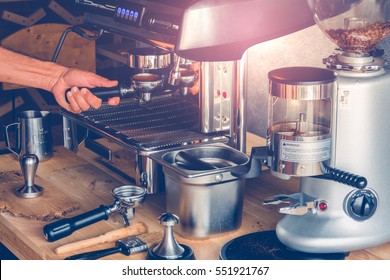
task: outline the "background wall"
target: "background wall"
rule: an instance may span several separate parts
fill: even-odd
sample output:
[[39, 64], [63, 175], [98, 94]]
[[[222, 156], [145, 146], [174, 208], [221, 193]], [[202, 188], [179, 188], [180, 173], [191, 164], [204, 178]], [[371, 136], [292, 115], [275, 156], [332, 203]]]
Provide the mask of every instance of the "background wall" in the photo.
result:
[[[322, 63], [322, 59], [336, 52], [336, 46], [317, 26], [313, 26], [286, 36], [251, 47], [248, 51], [248, 67], [249, 71], [248, 92], [248, 113], [247, 111], [248, 120], [247, 127], [249, 132], [265, 137], [267, 126], [268, 94], [268, 72], [274, 69], [290, 66], [302, 66], [325, 67]], [[385, 50], [387, 58], [390, 58], [390, 38], [378, 45]]]

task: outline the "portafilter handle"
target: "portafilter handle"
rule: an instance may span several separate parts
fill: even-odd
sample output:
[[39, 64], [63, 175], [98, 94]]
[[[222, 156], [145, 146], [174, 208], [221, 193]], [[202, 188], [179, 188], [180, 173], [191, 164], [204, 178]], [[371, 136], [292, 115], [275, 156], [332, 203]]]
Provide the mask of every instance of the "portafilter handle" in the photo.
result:
[[90, 90], [94, 95], [100, 98], [105, 101], [110, 98], [115, 97], [127, 98], [129, 97], [141, 99], [146, 102], [151, 100], [151, 93], [161, 90], [163, 81], [162, 77], [160, 76], [148, 73], [141, 73], [131, 76], [131, 85], [127, 85], [122, 83], [115, 87], [107, 88], [102, 87], [92, 88]]
[[[118, 97], [125, 98], [133, 96], [136, 93], [133, 86], [130, 86], [123, 83], [121, 83], [117, 86], [113, 87], [106, 88], [108, 87], [101, 87], [89, 88], [89, 92], [90, 91], [97, 97], [103, 100], [103, 101], [107, 101], [110, 98], [114, 97]], [[69, 102], [66, 95], [65, 94], [66, 101]], [[67, 92], [71, 90], [72, 89], [68, 89]]]
[[46, 239], [50, 242], [56, 241], [62, 238], [66, 237], [70, 235], [75, 231], [82, 228], [103, 220], [107, 220], [112, 212], [108, 206], [100, 205], [98, 208], [71, 218], [65, 218], [46, 225], [45, 225], [43, 229], [43, 233]]
[[124, 98], [129, 97], [129, 96], [134, 94], [135, 92], [134, 88], [131, 86], [126, 85], [122, 83], [117, 86], [109, 88], [100, 87], [92, 88], [90, 90], [94, 95], [100, 98], [105, 101], [110, 98], [115, 97], [119, 97]]
[[115, 200], [113, 204], [108, 206], [104, 205], [100, 205], [98, 208], [71, 218], [65, 218], [46, 225], [43, 227], [43, 234], [50, 243], [70, 235], [77, 230], [97, 222], [108, 219], [110, 215], [118, 212], [122, 214], [125, 226], [129, 226], [129, 218], [127, 214], [127, 208], [133, 208], [142, 203], [145, 196], [145, 192], [144, 188], [136, 186], [126, 186], [115, 187], [112, 191]]

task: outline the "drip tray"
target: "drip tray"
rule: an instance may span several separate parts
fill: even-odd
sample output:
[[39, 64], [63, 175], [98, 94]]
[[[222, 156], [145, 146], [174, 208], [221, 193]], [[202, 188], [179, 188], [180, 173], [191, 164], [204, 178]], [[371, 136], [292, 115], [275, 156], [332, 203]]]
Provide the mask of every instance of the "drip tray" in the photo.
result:
[[91, 109], [79, 114], [73, 114], [63, 110], [61, 111], [62, 115], [79, 124], [105, 137], [125, 145], [144, 151], [152, 151], [192, 144], [200, 143], [227, 142], [226, 131], [221, 131], [209, 133], [201, 133], [199, 127], [199, 109], [196, 105], [185, 98], [175, 97], [168, 95], [163, 95], [143, 104], [137, 99], [123, 99], [118, 106], [111, 106], [104, 102], [99, 109]]
[[264, 231], [252, 233], [247, 235], [241, 236], [230, 241], [223, 246], [220, 253], [220, 259], [225, 260], [343, 260], [350, 253], [307, 253], [290, 250], [283, 244], [279, 241], [274, 230], [269, 231]]

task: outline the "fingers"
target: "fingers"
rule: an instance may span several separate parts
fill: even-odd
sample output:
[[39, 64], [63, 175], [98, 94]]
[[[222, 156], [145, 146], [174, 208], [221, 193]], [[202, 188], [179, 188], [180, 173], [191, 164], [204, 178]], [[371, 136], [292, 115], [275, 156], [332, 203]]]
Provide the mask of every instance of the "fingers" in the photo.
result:
[[70, 106], [70, 111], [75, 113], [79, 113], [86, 110], [90, 109], [91, 105], [94, 108], [99, 108], [101, 104], [101, 100], [95, 96], [92, 95], [88, 90], [84, 88], [80, 90], [76, 87], [72, 87], [71, 90], [66, 93], [67, 94], [67, 98]]
[[107, 103], [110, 105], [114, 106], [118, 105], [120, 101], [120, 97], [112, 97], [114, 98], [110, 98]]
[[[82, 96], [88, 105], [90, 105], [92, 108], [97, 109], [101, 106], [102, 102], [102, 100], [94, 95], [88, 90], [86, 88], [82, 88], [84, 89], [81, 89]], [[86, 109], [81, 108], [84, 110]]]
[[[65, 107], [64, 108], [74, 113], [80, 113], [91, 108], [97, 109], [102, 105], [102, 100], [91, 93], [88, 89], [84, 88], [80, 90], [76, 87], [72, 87], [71, 90], [66, 93], [69, 104]], [[108, 100], [108, 104], [113, 106], [118, 105], [120, 101], [120, 97], [113, 97]]]
[[71, 91], [69, 91], [65, 94], [67, 95], [67, 99], [69, 103], [66, 109], [71, 112], [76, 113], [80, 113], [82, 111], [77, 102], [75, 98], [75, 96], [73, 92]]
[[91, 85], [91, 86], [98, 87], [113, 87], [118, 85], [118, 81], [116, 80], [111, 80], [104, 77], [100, 76], [96, 74], [91, 74], [91, 75], [87, 77], [88, 81]]
[[103, 82], [99, 85], [102, 87], [114, 87], [118, 85], [118, 81], [116, 80], [112, 80], [106, 79], [105, 81], [101, 81]]

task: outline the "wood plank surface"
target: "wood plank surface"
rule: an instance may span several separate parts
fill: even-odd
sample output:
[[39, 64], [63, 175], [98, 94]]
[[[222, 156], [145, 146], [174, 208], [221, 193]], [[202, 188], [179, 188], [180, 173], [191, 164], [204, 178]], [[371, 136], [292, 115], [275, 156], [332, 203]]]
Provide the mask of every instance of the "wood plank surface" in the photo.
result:
[[52, 187], [51, 183], [37, 176], [35, 177], [34, 184], [38, 186], [44, 186], [42, 195], [33, 199], [28, 199], [17, 197], [15, 194], [15, 190], [24, 184], [23, 176], [20, 171], [8, 171], [4, 172], [0, 172], [0, 212], [8, 212], [15, 216], [24, 218], [42, 220], [48, 222], [61, 218], [74, 211], [79, 209], [80, 204], [72, 199], [60, 189]]
[[[123, 184], [120, 180], [106, 172], [104, 172], [78, 156], [62, 147], [56, 147], [53, 158], [38, 165], [37, 175], [50, 183], [50, 188], [58, 188], [72, 199], [80, 203], [80, 209], [69, 214], [69, 217], [94, 209], [102, 204], [106, 205], [113, 203], [112, 189]], [[299, 191], [299, 179], [284, 181], [271, 176], [268, 171], [258, 178], [247, 180], [245, 188], [245, 199], [242, 225], [238, 230], [218, 236], [200, 240], [186, 239], [177, 234], [175, 235], [178, 242], [190, 246], [194, 251], [197, 259], [219, 259], [219, 251], [225, 243], [239, 236], [254, 232], [274, 229], [278, 221], [282, 216], [275, 207], [261, 206], [261, 200], [269, 196], [280, 193], [293, 193]], [[67, 237], [54, 242], [47, 242], [43, 235], [42, 229], [46, 222], [39, 220], [33, 220], [21, 217], [17, 217], [4, 211], [0, 216], [0, 241], [6, 246], [20, 259], [63, 259], [68, 256], [83, 252], [79, 251], [61, 255], [54, 253], [57, 247], [73, 242], [101, 235], [109, 231], [123, 227], [120, 217], [111, 217], [106, 221], [102, 221], [77, 231]], [[142, 222], [146, 224], [149, 232], [140, 236], [149, 246], [161, 240], [163, 229], [159, 223], [158, 218], [165, 210], [165, 198], [163, 193], [148, 195], [142, 207], [136, 209], [133, 222]], [[348, 259], [362, 259], [367, 260], [390, 259], [390, 243], [376, 247], [349, 253]], [[0, 172], [18, 170], [20, 164], [12, 154], [0, 155]], [[130, 256], [118, 254], [105, 257], [104, 259], [145, 259], [146, 252]], [[248, 141], [248, 150], [252, 145], [259, 146], [264, 144], [264, 140], [252, 136]], [[111, 242], [90, 247], [87, 251], [92, 251], [111, 247], [115, 244]]]

